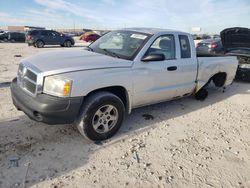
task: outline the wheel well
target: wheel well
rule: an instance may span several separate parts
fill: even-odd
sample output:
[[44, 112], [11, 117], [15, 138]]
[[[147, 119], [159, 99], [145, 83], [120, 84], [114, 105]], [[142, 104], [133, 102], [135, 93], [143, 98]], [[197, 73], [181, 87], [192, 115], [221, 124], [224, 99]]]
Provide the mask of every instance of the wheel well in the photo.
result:
[[129, 103], [128, 94], [125, 88], [121, 86], [110, 86], [112, 87], [107, 87], [99, 89], [92, 91], [89, 93], [88, 93], [86, 97], [87, 97], [92, 94], [97, 92], [104, 91], [109, 92], [119, 97], [122, 101], [124, 105], [126, 110], [128, 111], [129, 107]]
[[216, 74], [209, 80], [213, 80], [213, 81], [215, 85], [215, 86], [220, 87], [224, 86], [225, 82], [226, 82], [227, 74], [224, 72], [220, 72]]
[[70, 39], [66, 39], [64, 42], [64, 43], [70, 41], [72, 45], [72, 41]]

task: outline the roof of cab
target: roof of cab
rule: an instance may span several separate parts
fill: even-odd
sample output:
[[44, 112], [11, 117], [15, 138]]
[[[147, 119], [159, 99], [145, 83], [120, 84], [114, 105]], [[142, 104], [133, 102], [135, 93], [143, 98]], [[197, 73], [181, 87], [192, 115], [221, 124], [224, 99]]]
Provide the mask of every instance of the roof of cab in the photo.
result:
[[132, 31], [145, 33], [154, 35], [155, 34], [167, 32], [174, 32], [178, 33], [189, 34], [187, 33], [175, 30], [168, 29], [152, 28], [145, 28], [141, 27], [139, 28], [126, 28], [123, 30], [127, 30]]

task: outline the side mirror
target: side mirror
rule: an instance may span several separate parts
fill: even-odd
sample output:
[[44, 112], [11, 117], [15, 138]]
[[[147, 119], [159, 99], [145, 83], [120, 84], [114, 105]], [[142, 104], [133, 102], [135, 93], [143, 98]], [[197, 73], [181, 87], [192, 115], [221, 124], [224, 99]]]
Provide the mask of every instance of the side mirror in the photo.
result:
[[145, 62], [154, 61], [161, 61], [165, 60], [165, 55], [163, 54], [148, 54], [150, 55], [145, 55], [142, 59], [141, 61]]

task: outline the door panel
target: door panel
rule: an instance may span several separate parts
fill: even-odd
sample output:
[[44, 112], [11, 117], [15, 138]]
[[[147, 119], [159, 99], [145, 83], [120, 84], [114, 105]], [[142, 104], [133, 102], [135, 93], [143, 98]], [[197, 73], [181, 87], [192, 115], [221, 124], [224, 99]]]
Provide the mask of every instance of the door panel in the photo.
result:
[[[134, 63], [134, 90], [133, 105], [134, 107], [174, 99], [172, 98], [180, 97], [184, 95], [192, 92], [195, 86], [195, 83], [197, 71], [197, 64], [196, 59], [191, 57], [187, 58], [176, 57], [176, 46], [180, 44], [175, 41], [174, 35], [163, 35], [155, 40], [145, 55], [152, 53], [160, 53], [165, 55], [165, 61], [138, 62]], [[191, 49], [187, 49], [187, 54], [182, 53], [183, 57], [188, 57], [189, 53]]]
[[41, 40], [42, 40], [46, 43], [44, 44], [49, 44], [49, 42], [48, 31], [44, 30], [42, 31], [40, 31], [40, 36], [39, 36]]
[[60, 36], [56, 33], [58, 32], [56, 32], [52, 31], [54, 32], [50, 32], [51, 42], [51, 44], [55, 45], [60, 43]]
[[173, 98], [175, 95], [175, 90], [172, 86], [172, 82], [168, 75], [171, 74], [165, 67], [165, 61], [161, 61], [157, 62], [137, 62], [135, 66], [134, 73], [134, 105], [137, 106], [141, 106], [141, 105], [154, 103]]
[[[158, 102], [171, 99], [175, 96], [175, 88], [172, 80], [171, 75], [174, 75], [177, 68], [172, 68], [176, 66], [175, 51], [175, 41], [173, 35], [164, 35], [157, 38], [152, 44], [149, 48], [145, 55], [146, 56], [152, 54], [161, 54], [165, 56], [165, 60], [161, 61], [139, 62], [135, 64], [135, 75], [134, 86], [135, 84], [134, 93], [134, 105], [137, 106]], [[170, 67], [168, 71], [166, 64]]]

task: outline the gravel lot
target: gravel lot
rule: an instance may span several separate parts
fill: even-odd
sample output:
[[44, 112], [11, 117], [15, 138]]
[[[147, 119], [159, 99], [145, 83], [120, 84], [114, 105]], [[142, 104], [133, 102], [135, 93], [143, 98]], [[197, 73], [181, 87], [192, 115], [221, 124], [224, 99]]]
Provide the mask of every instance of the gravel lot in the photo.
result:
[[[4, 188], [13, 187], [113, 187], [226, 187], [250, 187], [250, 83], [235, 82], [232, 86], [226, 88], [225, 92], [212, 86], [209, 89], [209, 96], [204, 102], [197, 101], [190, 97], [175, 101], [163, 103], [134, 110], [127, 118], [121, 129], [115, 137], [102, 143], [92, 143], [84, 140], [72, 125], [64, 125], [52, 126], [32, 121], [21, 112], [17, 111], [12, 104], [9, 87], [9, 82], [15, 77], [19, 61], [23, 58], [40, 52], [64, 49], [60, 47], [47, 47], [40, 49], [29, 47], [25, 44], [0, 43], [0, 183], [0, 187]], [[18, 159], [18, 168], [14, 163]]]

